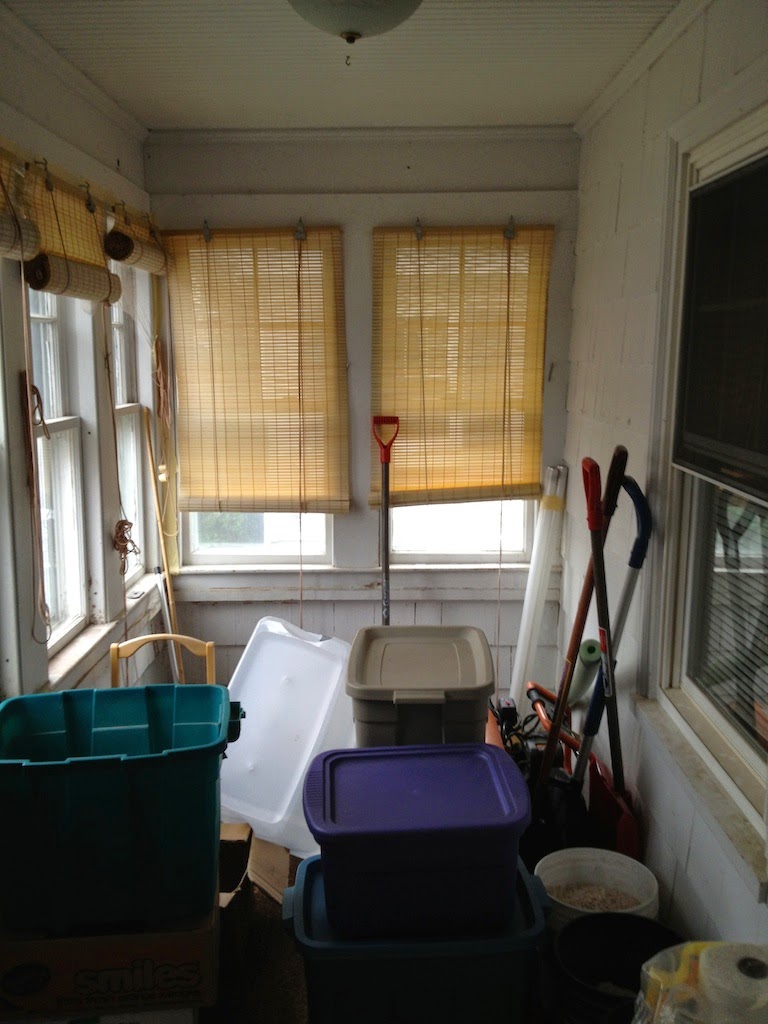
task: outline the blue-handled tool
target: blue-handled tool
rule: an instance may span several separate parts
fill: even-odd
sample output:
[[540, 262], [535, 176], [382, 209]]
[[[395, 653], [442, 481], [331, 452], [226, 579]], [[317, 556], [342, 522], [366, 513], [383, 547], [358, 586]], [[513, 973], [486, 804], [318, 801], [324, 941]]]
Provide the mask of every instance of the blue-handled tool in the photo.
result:
[[[628, 562], [628, 569], [612, 629], [613, 653], [617, 650], [628, 614], [640, 570], [644, 563], [652, 530], [652, 517], [646, 497], [634, 478], [625, 476], [622, 482], [622, 486], [633, 502], [637, 525], [636, 536]], [[582, 731], [582, 739], [573, 775], [573, 784], [578, 787], [582, 786], [591, 748], [601, 722], [606, 697], [603, 673], [601, 666], [587, 711]]]

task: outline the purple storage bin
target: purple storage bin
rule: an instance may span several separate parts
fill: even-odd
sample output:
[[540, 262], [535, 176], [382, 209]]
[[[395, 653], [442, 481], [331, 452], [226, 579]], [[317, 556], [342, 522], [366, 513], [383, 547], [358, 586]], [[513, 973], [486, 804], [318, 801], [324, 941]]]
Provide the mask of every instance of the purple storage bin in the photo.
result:
[[468, 744], [380, 747], [327, 751], [313, 759], [305, 779], [303, 799], [306, 821], [321, 849], [328, 919], [341, 937], [440, 936], [493, 931], [508, 925], [514, 911], [519, 837], [530, 821], [530, 793], [519, 769], [507, 752], [488, 744]]

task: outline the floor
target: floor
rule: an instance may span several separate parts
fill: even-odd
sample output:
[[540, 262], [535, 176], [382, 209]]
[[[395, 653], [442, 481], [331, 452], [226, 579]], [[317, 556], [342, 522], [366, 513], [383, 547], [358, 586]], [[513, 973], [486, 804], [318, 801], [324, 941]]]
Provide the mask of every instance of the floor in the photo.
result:
[[[275, 899], [246, 879], [232, 903], [222, 911], [219, 972], [219, 997], [216, 1005], [201, 1011], [199, 1024], [308, 1024], [303, 957], [295, 950], [294, 941], [282, 925], [282, 907]], [[232, 844], [222, 844], [222, 891], [229, 891], [233, 886], [228, 880], [240, 878], [244, 867], [241, 850]]]

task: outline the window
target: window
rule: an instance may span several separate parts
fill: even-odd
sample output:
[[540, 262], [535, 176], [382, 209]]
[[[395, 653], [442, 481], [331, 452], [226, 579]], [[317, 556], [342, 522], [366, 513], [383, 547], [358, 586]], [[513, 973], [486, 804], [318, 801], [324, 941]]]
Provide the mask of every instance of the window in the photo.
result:
[[346, 354], [340, 233], [339, 229], [169, 233], [163, 236], [169, 253], [168, 281], [177, 383], [177, 431], [179, 458], [179, 509], [199, 513], [331, 513], [349, 510], [346, 369]]
[[329, 534], [331, 517], [316, 513], [299, 514], [285, 513], [224, 513], [191, 513], [186, 518], [183, 551], [183, 563], [192, 565], [249, 563], [255, 561], [269, 563], [291, 563], [299, 559], [303, 562], [327, 563], [330, 550]]
[[[553, 231], [550, 227], [492, 228], [378, 229], [374, 232], [374, 311], [372, 397], [373, 413], [398, 417], [401, 430], [393, 446], [390, 469], [393, 551], [395, 560], [478, 560], [521, 559], [530, 545], [533, 512], [522, 499], [538, 496], [541, 485], [541, 439], [546, 308]], [[379, 503], [381, 488], [377, 445], [371, 444], [371, 504]]]
[[526, 560], [531, 546], [533, 510], [533, 502], [511, 501], [466, 502], [409, 506], [392, 509], [391, 535], [393, 560], [401, 562], [428, 561], [494, 562]]
[[700, 709], [729, 749], [727, 761], [707, 742], [726, 774], [733, 778], [737, 764], [740, 790], [759, 813], [768, 747], [768, 492], [765, 487], [768, 445], [765, 423], [765, 373], [768, 330], [768, 279], [763, 271], [768, 252], [768, 161], [764, 150], [768, 112], [746, 153], [747, 127], [729, 167], [717, 137], [692, 153], [683, 178], [690, 183], [686, 204], [685, 272], [680, 305], [680, 355], [676, 386], [676, 411], [672, 465], [674, 507], [679, 511], [669, 593], [672, 612], [662, 644], [670, 647], [667, 682], [674, 703], [676, 689]]
[[42, 400], [41, 414], [36, 417], [35, 440], [37, 448], [43, 578], [50, 625], [49, 650], [54, 652], [85, 625], [86, 607], [85, 564], [85, 529], [82, 500], [82, 461], [79, 417], [68, 414], [70, 407], [68, 372], [70, 359], [66, 335], [73, 330], [73, 300], [28, 289], [34, 379]]
[[689, 553], [691, 569], [688, 615], [684, 653], [684, 677], [686, 684], [706, 696], [745, 742], [751, 755], [763, 760], [768, 749], [768, 507], [701, 479], [691, 482], [691, 523]]
[[125, 578], [127, 582], [144, 571], [143, 550], [144, 546], [143, 525], [143, 432], [142, 407], [138, 401], [137, 378], [137, 341], [135, 317], [135, 270], [113, 262], [110, 269], [120, 277], [122, 288], [121, 299], [109, 306], [112, 355], [112, 385], [115, 414], [115, 426], [121, 518], [129, 522], [132, 545], [128, 545], [125, 557]]

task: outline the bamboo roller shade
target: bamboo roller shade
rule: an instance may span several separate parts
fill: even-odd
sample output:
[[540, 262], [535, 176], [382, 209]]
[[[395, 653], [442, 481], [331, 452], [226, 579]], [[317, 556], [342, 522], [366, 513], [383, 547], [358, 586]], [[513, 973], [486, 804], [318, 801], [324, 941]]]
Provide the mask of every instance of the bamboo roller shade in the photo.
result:
[[[373, 240], [373, 294], [372, 414], [399, 416], [401, 429], [391, 451], [390, 499], [393, 506], [435, 502], [534, 497], [540, 495], [543, 385], [547, 294], [554, 229], [550, 226], [518, 227], [513, 239], [505, 238], [505, 227], [425, 228], [420, 241], [413, 228], [377, 228]], [[378, 446], [371, 438], [370, 504], [381, 503], [381, 479]]]
[[189, 511], [346, 512], [349, 506], [346, 359], [341, 233], [339, 228], [306, 229], [306, 241], [296, 241], [293, 230], [211, 231], [208, 242], [202, 232], [166, 232], [162, 238], [169, 258], [168, 281], [178, 391], [177, 428], [179, 472], [179, 509]]

